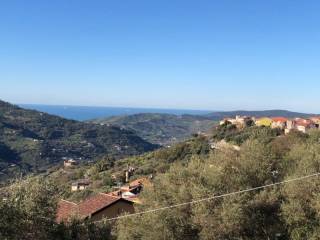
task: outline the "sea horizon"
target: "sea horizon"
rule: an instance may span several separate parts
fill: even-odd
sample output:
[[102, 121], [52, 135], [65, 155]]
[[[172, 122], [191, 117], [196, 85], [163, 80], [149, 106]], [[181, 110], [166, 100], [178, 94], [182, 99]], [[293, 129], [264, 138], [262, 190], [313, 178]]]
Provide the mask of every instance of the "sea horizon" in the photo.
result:
[[60, 105], [38, 104], [25, 104], [17, 103], [17, 105], [23, 108], [39, 111], [58, 116], [68, 119], [80, 121], [86, 121], [101, 118], [106, 118], [116, 116], [129, 115], [143, 113], [153, 113], [168, 114], [181, 115], [185, 114], [196, 115], [205, 115], [214, 111], [208, 110], [179, 109], [161, 108], [155, 108], [133, 107], [124, 107], [102, 106], [88, 106], [66, 105]]

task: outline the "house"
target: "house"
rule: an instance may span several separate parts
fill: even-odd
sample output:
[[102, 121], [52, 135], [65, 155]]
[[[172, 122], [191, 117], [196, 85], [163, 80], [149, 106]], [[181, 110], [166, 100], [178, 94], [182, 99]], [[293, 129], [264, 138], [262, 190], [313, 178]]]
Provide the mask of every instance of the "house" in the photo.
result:
[[130, 199], [130, 201], [139, 202], [137, 198], [145, 186], [151, 186], [151, 182], [150, 182], [149, 178], [140, 178], [129, 183], [129, 185], [122, 186], [119, 190], [109, 193], [105, 193], [113, 196], [121, 197], [125, 199]]
[[320, 117], [313, 117], [309, 119], [314, 122], [319, 129], [320, 123]]
[[140, 193], [143, 189], [146, 186], [150, 186], [151, 184], [150, 180], [147, 178], [141, 178], [136, 180], [135, 180], [131, 182], [127, 185], [121, 187], [120, 190], [122, 194], [128, 192], [132, 193], [136, 195]]
[[69, 167], [77, 165], [77, 161], [73, 159], [67, 159], [69, 160], [64, 160], [64, 167]]
[[125, 213], [134, 213], [134, 202], [115, 196], [103, 193], [100, 193], [83, 201], [78, 204], [62, 200], [59, 202], [58, 207], [56, 221], [59, 222], [66, 222], [70, 220], [75, 217], [82, 219], [89, 219], [93, 221], [98, 221], [104, 219], [108, 219], [117, 217]]
[[312, 129], [316, 128], [316, 124], [311, 120], [307, 119], [296, 119], [295, 124], [297, 130], [302, 132], [305, 133], [309, 130]]
[[234, 119], [230, 118], [224, 118], [224, 119], [220, 121], [220, 125], [229, 124], [227, 123], [231, 124], [234, 124]]
[[152, 184], [149, 177], [143, 177], [145, 178], [140, 178], [133, 181], [129, 183], [129, 191], [133, 193], [138, 194], [142, 191], [144, 187], [149, 186], [153, 185]]
[[239, 128], [246, 126], [249, 121], [253, 121], [253, 123], [255, 119], [247, 116], [241, 116], [237, 115], [236, 118], [225, 118], [224, 120], [220, 121], [220, 125], [222, 125], [228, 123], [235, 125]]
[[288, 119], [284, 117], [275, 117], [270, 119], [272, 119], [271, 129], [272, 128], [276, 128], [285, 129], [287, 124]]
[[287, 126], [285, 130], [286, 135], [287, 134], [294, 129], [299, 131], [305, 133], [309, 130], [312, 129], [317, 128], [317, 124], [313, 121], [309, 119], [295, 118], [297, 119], [289, 120], [287, 122]]
[[271, 126], [273, 122], [273, 120], [271, 118], [267, 117], [262, 117], [264, 118], [260, 118], [255, 121], [255, 123], [258, 127], [259, 126], [271, 127]]
[[91, 182], [91, 181], [87, 179], [82, 179], [84, 180], [80, 180], [76, 182], [72, 183], [71, 188], [71, 190], [72, 192], [85, 190], [86, 189], [90, 186]]
[[288, 120], [286, 125], [287, 125], [285, 130], [285, 134], [286, 134], [290, 133], [294, 128], [295, 130], [296, 125], [295, 124], [295, 120], [290, 120], [292, 119]]

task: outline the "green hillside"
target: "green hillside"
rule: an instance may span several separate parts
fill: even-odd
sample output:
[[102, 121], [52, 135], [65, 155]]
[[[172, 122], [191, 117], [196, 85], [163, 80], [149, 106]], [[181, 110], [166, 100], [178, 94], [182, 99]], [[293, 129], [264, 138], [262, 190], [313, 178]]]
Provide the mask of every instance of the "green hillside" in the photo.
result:
[[143, 113], [144, 114], [139, 114], [101, 119], [93, 120], [94, 123], [119, 126], [123, 128], [131, 130], [137, 133], [141, 137], [150, 142], [161, 145], [168, 145], [185, 140], [195, 133], [202, 132], [206, 132], [210, 130], [215, 124], [215, 122], [205, 117], [192, 115], [173, 115], [169, 114]]
[[64, 158], [73, 158], [82, 161], [90, 161], [104, 155], [119, 157], [138, 154], [155, 149], [157, 146], [149, 143], [136, 135], [131, 131], [121, 129], [115, 126], [103, 126], [69, 120], [43, 113], [31, 110], [26, 110], [0, 100], [0, 179], [5, 179], [10, 176], [17, 176], [21, 173], [42, 171], [47, 168], [63, 161]]
[[[42, 239], [117, 239], [121, 240], [136, 239], [191, 239], [195, 240], [210, 239], [255, 239], [259, 240], [270, 239], [319, 239], [319, 191], [320, 181], [318, 176], [320, 163], [319, 130], [312, 130], [306, 134], [293, 131], [286, 135], [276, 130], [264, 127], [250, 127], [243, 129], [226, 128], [219, 125], [210, 136], [198, 136], [181, 143], [138, 156], [129, 157], [113, 162], [103, 158], [94, 164], [56, 171], [51, 174], [18, 182], [5, 190], [6, 201], [0, 204], [0, 212], [5, 220], [0, 222], [0, 236], [5, 239], [19, 239], [17, 232], [27, 234], [42, 234]], [[116, 184], [111, 178], [111, 174], [122, 173], [128, 165], [136, 168], [133, 178], [152, 175], [152, 184], [145, 187], [140, 197], [141, 203], [134, 206], [138, 214], [112, 222], [106, 221], [96, 223], [79, 219], [66, 224], [60, 225], [54, 222], [56, 203], [61, 196], [73, 201], [80, 200], [98, 192], [111, 191]], [[82, 192], [70, 193], [70, 183], [88, 174], [93, 182], [92, 187]], [[211, 146], [222, 140], [226, 141], [223, 147], [215, 148]], [[13, 218], [11, 213], [17, 214], [21, 217]], [[239, 149], [232, 148], [237, 142]]]

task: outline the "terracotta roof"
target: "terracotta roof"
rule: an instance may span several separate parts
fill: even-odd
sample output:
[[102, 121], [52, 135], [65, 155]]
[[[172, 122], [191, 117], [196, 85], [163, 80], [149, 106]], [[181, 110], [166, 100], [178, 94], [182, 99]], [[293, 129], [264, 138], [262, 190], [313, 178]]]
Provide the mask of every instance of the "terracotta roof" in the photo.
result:
[[121, 187], [120, 190], [120, 191], [124, 192], [131, 191], [138, 188], [142, 186], [150, 186], [151, 184], [151, 183], [149, 179], [145, 177], [146, 178], [141, 178], [133, 181], [131, 182], [127, 185]]
[[72, 215], [76, 214], [77, 210], [77, 204], [64, 200], [60, 200], [58, 204], [56, 220], [58, 222], [67, 221]]
[[279, 122], [284, 123], [288, 121], [288, 119], [284, 117], [274, 117], [271, 119], [275, 122]]
[[101, 210], [122, 199], [121, 197], [118, 197], [103, 193], [99, 193], [98, 195], [91, 197], [88, 199], [82, 202], [78, 205], [79, 207], [79, 214], [84, 217], [90, 216], [91, 215]]
[[308, 127], [314, 123], [310, 120], [308, 119], [297, 119], [295, 122], [295, 123], [297, 126], [301, 126]]
[[134, 187], [142, 185], [146, 186], [151, 184], [149, 179], [147, 178], [142, 178], [135, 180], [131, 182], [130, 182], [129, 186], [132, 187]]
[[74, 215], [78, 215], [79, 217], [84, 218], [88, 217], [98, 212], [99, 211], [104, 209], [117, 202], [118, 201], [125, 201], [129, 203], [133, 203], [134, 202], [115, 196], [111, 195], [111, 194], [100, 193], [90, 198], [78, 204], [77, 204], [63, 200], [62, 200], [58, 203], [58, 207], [56, 220], [57, 222], [68, 221], [70, 217]]

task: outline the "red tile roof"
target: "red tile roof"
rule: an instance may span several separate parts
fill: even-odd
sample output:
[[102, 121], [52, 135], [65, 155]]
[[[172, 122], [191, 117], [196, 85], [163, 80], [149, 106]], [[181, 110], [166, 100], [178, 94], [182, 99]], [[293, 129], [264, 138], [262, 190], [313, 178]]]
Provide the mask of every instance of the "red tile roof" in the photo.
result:
[[57, 222], [65, 221], [69, 220], [70, 217], [74, 215], [78, 215], [79, 217], [84, 218], [88, 217], [96, 213], [101, 210], [102, 210], [119, 201], [125, 201], [129, 203], [134, 203], [130, 201], [110, 194], [100, 193], [90, 198], [89, 198], [84, 201], [77, 204], [63, 200], [60, 201], [58, 205], [57, 216], [56, 221], [57, 219]]
[[56, 219], [57, 222], [67, 221], [72, 215], [76, 214], [77, 210], [77, 204], [64, 200], [60, 200], [58, 204], [58, 207]]
[[79, 214], [84, 217], [87, 217], [101, 210], [122, 199], [121, 197], [118, 197], [110, 195], [103, 193], [99, 193], [98, 195], [91, 197], [88, 199], [84, 201], [79, 204]]
[[120, 190], [120, 191], [124, 192], [131, 191], [138, 188], [142, 186], [150, 186], [151, 184], [151, 183], [149, 179], [149, 178], [144, 177], [146, 178], [141, 178], [133, 181], [131, 182], [127, 185], [121, 187]]
[[149, 179], [147, 178], [141, 178], [136, 180], [135, 180], [131, 182], [130, 183], [129, 185], [132, 189], [132, 187], [136, 187], [142, 185], [147, 186], [145, 185], [149, 185], [151, 184]]
[[274, 117], [271, 119], [275, 122], [279, 122], [284, 123], [288, 121], [288, 119], [284, 117]]
[[297, 126], [301, 126], [308, 127], [314, 124], [313, 121], [312, 121], [308, 119], [296, 119], [295, 123]]

